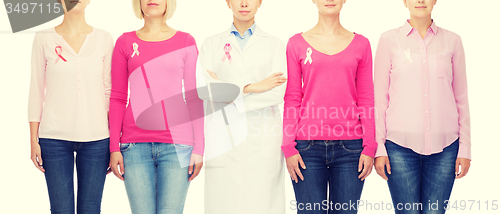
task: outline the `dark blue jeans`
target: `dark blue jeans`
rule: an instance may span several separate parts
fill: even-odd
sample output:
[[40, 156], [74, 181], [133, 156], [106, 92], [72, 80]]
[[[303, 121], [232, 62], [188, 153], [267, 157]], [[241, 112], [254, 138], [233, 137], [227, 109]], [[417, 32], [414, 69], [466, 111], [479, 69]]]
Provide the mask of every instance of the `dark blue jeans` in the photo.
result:
[[340, 213], [345, 214], [357, 213], [356, 203], [360, 198], [362, 191], [364, 182], [358, 178], [359, 174], [358, 169], [359, 159], [363, 148], [361, 139], [358, 140], [311, 140], [307, 141], [303, 140], [296, 140], [297, 143], [296, 148], [299, 152], [306, 166], [306, 170], [301, 168], [301, 172], [304, 177], [304, 181], [299, 179], [298, 183], [292, 181], [295, 193], [297, 214], [313, 214]]
[[455, 167], [459, 146], [458, 139], [448, 147], [444, 148], [442, 152], [430, 155], [421, 155], [408, 148], [403, 147], [389, 140], [385, 143], [391, 167], [391, 174], [386, 173], [388, 180], [388, 184], [393, 202], [393, 206], [396, 214], [443, 214], [446, 201], [450, 196], [455, 179]]
[[101, 202], [106, 174], [109, 163], [110, 154], [109, 153], [109, 138], [101, 140], [89, 142], [76, 142], [52, 139], [39, 138], [39, 143], [41, 147], [41, 154], [45, 171], [45, 176], [49, 194], [50, 204], [52, 214], [75, 214], [74, 185], [73, 175], [74, 173], [75, 157], [74, 153], [76, 152], [76, 163], [78, 187], [77, 202], [77, 214], [93, 214], [100, 213]]

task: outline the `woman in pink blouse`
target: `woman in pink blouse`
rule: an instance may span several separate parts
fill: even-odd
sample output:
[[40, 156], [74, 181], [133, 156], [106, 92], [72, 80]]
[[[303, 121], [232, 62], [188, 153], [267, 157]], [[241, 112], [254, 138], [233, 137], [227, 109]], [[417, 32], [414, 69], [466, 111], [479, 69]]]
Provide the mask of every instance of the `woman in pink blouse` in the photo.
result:
[[204, 147], [204, 121], [203, 102], [199, 99], [196, 89], [196, 64], [198, 53], [195, 40], [190, 34], [173, 29], [165, 23], [174, 13], [176, 6], [176, 0], [133, 0], [134, 11], [137, 17], [144, 20], [144, 26], [140, 30], [123, 33], [117, 40], [112, 59], [112, 90], [110, 102], [110, 150], [111, 154], [110, 165], [115, 175], [124, 181], [132, 213], [152, 213], [163, 214], [182, 213], [190, 182], [199, 174], [202, 166]]
[[[471, 156], [470, 147], [470, 122], [464, 52], [461, 38], [456, 34], [437, 26], [430, 15], [437, 0], [405, 0], [404, 4], [409, 9], [411, 18], [404, 22], [403, 26], [382, 34], [378, 45], [375, 62], [375, 102], [378, 113], [376, 123], [378, 148], [376, 154], [375, 168], [378, 174], [388, 182], [396, 213], [444, 213], [455, 180], [466, 175], [469, 169]], [[408, 204], [416, 204], [419, 206], [404, 206]]]
[[78, 185], [77, 208], [77, 213], [100, 213], [101, 200], [109, 161], [109, 149], [108, 109], [111, 84], [111, 59], [113, 47], [113, 39], [109, 33], [88, 25], [85, 20], [85, 10], [90, 0], [81, 0], [77, 2], [61, 1], [64, 11], [64, 19], [61, 25], [36, 33], [33, 45], [31, 77], [28, 110], [28, 119], [30, 123], [31, 141], [31, 158], [36, 167], [45, 174], [49, 194], [51, 213], [75, 213], [73, 177], [76, 151], [76, 165]]
[[[282, 149], [285, 155], [288, 171], [293, 181], [298, 213], [357, 213], [356, 209], [338, 205], [354, 203], [360, 198], [365, 178], [371, 173], [376, 148], [375, 131], [371, 48], [368, 39], [359, 34], [348, 31], [339, 23], [340, 12], [346, 0], [315, 0], [319, 15], [318, 25], [304, 33], [299, 33], [290, 38], [287, 47], [288, 83], [285, 95], [283, 135]], [[328, 206], [322, 206], [312, 211], [307, 209], [316, 204], [325, 204], [326, 201]]]

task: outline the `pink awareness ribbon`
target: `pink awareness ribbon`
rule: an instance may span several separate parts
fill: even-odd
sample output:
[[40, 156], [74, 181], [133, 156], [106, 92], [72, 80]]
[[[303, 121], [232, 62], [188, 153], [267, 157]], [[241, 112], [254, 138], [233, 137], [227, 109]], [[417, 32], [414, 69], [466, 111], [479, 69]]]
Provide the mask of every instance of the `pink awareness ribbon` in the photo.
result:
[[230, 54], [230, 53], [232, 49], [231, 45], [228, 43], [224, 46], [224, 50], [225, 54], [222, 59], [222, 62], [225, 62], [226, 58], [227, 58], [230, 64], [232, 63], [232, 58]]
[[67, 60], [61, 55], [62, 53], [62, 47], [60, 46], [56, 46], [55, 49], [55, 51], [59, 58], [57, 58], [57, 61], [56, 59], [55, 64], [57, 64], [59, 60], [60, 59], [61, 59], [65, 62], [67, 62]]

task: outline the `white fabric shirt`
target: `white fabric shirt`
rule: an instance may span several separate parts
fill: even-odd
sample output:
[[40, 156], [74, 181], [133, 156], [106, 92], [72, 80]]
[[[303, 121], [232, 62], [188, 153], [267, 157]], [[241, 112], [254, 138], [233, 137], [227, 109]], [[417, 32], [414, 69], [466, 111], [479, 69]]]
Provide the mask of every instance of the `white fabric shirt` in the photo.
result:
[[32, 54], [31, 81], [30, 85], [28, 109], [28, 122], [40, 122], [39, 131], [39, 138], [47, 138], [81, 142], [100, 140], [109, 137], [108, 119], [107, 114], [109, 107], [109, 99], [111, 88], [111, 60], [114, 42], [109, 32], [94, 28], [92, 32], [87, 35], [79, 53], [75, 52], [62, 36], [56, 32], [54, 27], [36, 33], [33, 45]]

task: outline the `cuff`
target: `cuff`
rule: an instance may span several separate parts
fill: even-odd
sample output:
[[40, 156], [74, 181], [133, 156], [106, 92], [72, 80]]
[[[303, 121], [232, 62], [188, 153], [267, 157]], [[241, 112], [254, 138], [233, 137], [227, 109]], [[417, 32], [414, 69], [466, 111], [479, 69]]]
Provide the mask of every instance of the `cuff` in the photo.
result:
[[200, 155], [203, 156], [204, 154], [204, 153], [203, 149], [202, 149], [195, 147], [194, 148], [192, 152], [194, 154]]
[[247, 83], [249, 84], [235, 84], [240, 88], [239, 95], [234, 101], [234, 103], [238, 112], [241, 113], [245, 112], [245, 106], [244, 99], [242, 99], [250, 94], [251, 93], [244, 93], [243, 91], [244, 87], [245, 87], [251, 84], [252, 83]]
[[378, 147], [375, 154], [375, 157], [384, 156], [388, 156], [387, 153], [385, 146], [385, 143], [378, 143]]
[[115, 152], [120, 152], [120, 149], [119, 142], [115, 142], [118, 140], [113, 139], [112, 141], [110, 138], [110, 146], [109, 144], [110, 153]]
[[292, 143], [290, 143], [282, 145], [281, 148], [284, 154], [285, 158], [287, 158], [293, 156], [300, 153], [299, 152], [296, 148], [295, 149], [296, 143], [294, 142]]
[[472, 160], [471, 157], [471, 150], [470, 146], [465, 145], [461, 143], [460, 143], [459, 147], [458, 156], [456, 157], [461, 158], [466, 158], [470, 160]]
[[375, 154], [377, 149], [376, 142], [372, 141], [368, 141], [370, 142], [364, 142], [362, 154], [369, 156], [373, 158], [375, 157]]

